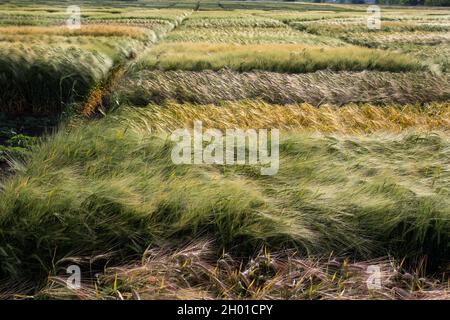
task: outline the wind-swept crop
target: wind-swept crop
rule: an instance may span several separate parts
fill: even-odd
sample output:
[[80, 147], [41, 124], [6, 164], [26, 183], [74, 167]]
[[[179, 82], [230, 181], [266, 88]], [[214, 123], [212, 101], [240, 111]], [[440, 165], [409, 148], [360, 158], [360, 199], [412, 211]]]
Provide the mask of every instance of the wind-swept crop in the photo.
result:
[[369, 70], [392, 71], [406, 71], [423, 69], [420, 63], [410, 57], [393, 52], [351, 46], [343, 47], [322, 47], [284, 44], [276, 45], [241, 45], [197, 43], [165, 43], [157, 46], [138, 62], [138, 67], [142, 69], [185, 70], [199, 71], [204, 70], [217, 70], [228, 68], [241, 72], [245, 71], [260, 70], [293, 73], [303, 73], [326, 69], [338, 71], [356, 71]]

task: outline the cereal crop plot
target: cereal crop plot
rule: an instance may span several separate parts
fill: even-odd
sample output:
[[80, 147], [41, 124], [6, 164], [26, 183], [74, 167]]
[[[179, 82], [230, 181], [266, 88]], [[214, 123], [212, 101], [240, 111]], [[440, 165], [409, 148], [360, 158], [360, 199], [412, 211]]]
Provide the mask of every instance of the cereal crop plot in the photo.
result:
[[[100, 10], [86, 12], [82, 18], [88, 21], [79, 28], [71, 30], [56, 20], [61, 18], [68, 19], [64, 8], [56, 8], [50, 12], [44, 11], [21, 12], [17, 11], [7, 12], [12, 21], [16, 16], [21, 17], [18, 23], [12, 23], [0, 27], [0, 67], [1, 73], [0, 84], [4, 90], [0, 94], [0, 110], [12, 114], [30, 113], [39, 114], [58, 114], [75, 103], [85, 100], [90, 93], [99, 89], [115, 69], [129, 59], [135, 57], [136, 53], [155, 43], [182, 20], [187, 12], [176, 10], [144, 10], [134, 11], [130, 10], [118, 11], [116, 15]], [[28, 24], [23, 22], [22, 18], [32, 20], [39, 17], [55, 19], [56, 26]]]
[[334, 38], [315, 35], [292, 28], [283, 22], [269, 17], [258, 16], [263, 11], [255, 11], [224, 14], [223, 11], [209, 11], [207, 16], [203, 13], [197, 11], [186, 19], [182, 26], [173, 32], [167, 37], [166, 41], [177, 42], [183, 41], [188, 42], [234, 43], [243, 44], [268, 43], [290, 43], [313, 44], [325, 44], [338, 46], [345, 43]]
[[143, 57], [137, 62], [138, 68], [143, 69], [178, 70], [191, 70], [195, 71], [206, 70], [218, 70], [226, 68], [239, 71], [264, 70], [291, 73], [298, 73], [313, 72], [318, 70], [329, 69], [337, 71], [352, 71], [369, 70], [392, 71], [408, 71], [424, 69], [419, 61], [414, 61], [410, 57], [392, 52], [353, 46], [339, 47], [324, 47], [286, 44], [268, 45], [248, 45], [193, 43], [163, 43], [153, 48], [148, 55]]
[[446, 52], [450, 46], [450, 15], [441, 12], [434, 15], [429, 14], [398, 16], [393, 13], [384, 15], [381, 21], [381, 30], [367, 30], [367, 19], [363, 17], [353, 17], [325, 19], [310, 21], [301, 21], [293, 19], [288, 21], [289, 25], [295, 28], [312, 34], [324, 36], [334, 36], [342, 40], [352, 44], [374, 48], [378, 48], [394, 50], [401, 52], [408, 53], [412, 56], [428, 62], [431, 65], [438, 65], [441, 70], [447, 70], [449, 62]]

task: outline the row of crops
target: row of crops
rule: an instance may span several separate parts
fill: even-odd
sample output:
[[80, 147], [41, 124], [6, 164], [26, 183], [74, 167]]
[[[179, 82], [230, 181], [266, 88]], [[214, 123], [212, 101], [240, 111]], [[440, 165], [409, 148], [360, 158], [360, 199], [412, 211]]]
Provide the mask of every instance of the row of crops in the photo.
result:
[[[429, 101], [444, 101], [449, 98], [448, 55], [444, 55], [450, 48], [448, 34], [450, 26], [449, 13], [444, 10], [405, 10], [401, 12], [388, 9], [382, 16], [381, 30], [368, 30], [367, 25], [367, 12], [334, 11], [328, 7], [328, 11], [273, 11], [251, 10], [223, 11], [196, 11], [159, 43], [138, 57], [119, 87], [116, 94], [125, 101], [141, 104], [171, 100], [182, 102], [233, 100], [248, 98], [257, 98], [276, 103], [297, 102], [323, 103], [354, 102], [369, 102], [377, 104], [394, 103], [425, 103]], [[375, 44], [367, 39], [377, 39]]]

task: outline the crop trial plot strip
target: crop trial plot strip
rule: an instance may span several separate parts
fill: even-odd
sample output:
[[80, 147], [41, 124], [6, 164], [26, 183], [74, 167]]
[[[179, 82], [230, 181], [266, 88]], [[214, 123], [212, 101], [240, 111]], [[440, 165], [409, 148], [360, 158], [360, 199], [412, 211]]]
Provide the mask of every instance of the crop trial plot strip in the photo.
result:
[[450, 79], [448, 75], [437, 76], [427, 72], [394, 73], [373, 71], [353, 72], [341, 72], [319, 71], [314, 73], [300, 74], [285, 74], [265, 71], [237, 72], [228, 69], [216, 72], [212, 71], [152, 71], [146, 70], [129, 72], [116, 86], [112, 99], [120, 102], [143, 107], [149, 103], [163, 103], [169, 101], [187, 102], [204, 104], [249, 99], [258, 99], [273, 103], [286, 104], [300, 102], [307, 102], [316, 106], [323, 104], [340, 105], [348, 103], [368, 103], [381, 105], [388, 104], [425, 104], [432, 101], [445, 101], [450, 99]]

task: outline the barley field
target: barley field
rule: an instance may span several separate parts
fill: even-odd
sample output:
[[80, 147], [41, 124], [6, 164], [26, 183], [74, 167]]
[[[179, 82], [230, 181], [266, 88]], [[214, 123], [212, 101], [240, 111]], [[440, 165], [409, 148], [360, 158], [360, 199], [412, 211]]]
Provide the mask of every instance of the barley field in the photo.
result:
[[[82, 0], [75, 9], [65, 0], [13, 0], [0, 4], [0, 299], [329, 299], [450, 299], [450, 8], [434, 6], [381, 6], [380, 29], [368, 28], [368, 5], [270, 1]], [[238, 162], [195, 163], [196, 151], [187, 155], [192, 164], [174, 162], [174, 131], [193, 133], [198, 122], [223, 149], [214, 153], [215, 160], [229, 143], [221, 133], [230, 130], [272, 130], [265, 141], [273, 146], [279, 134], [276, 152], [271, 148], [270, 157], [278, 156], [276, 174], [262, 175], [265, 163]], [[67, 267], [76, 264], [81, 270], [81, 287], [67, 286]], [[367, 286], [367, 269], [374, 266], [381, 270], [381, 285], [373, 289]], [[252, 154], [250, 134], [241, 149], [233, 147], [233, 156]]]

